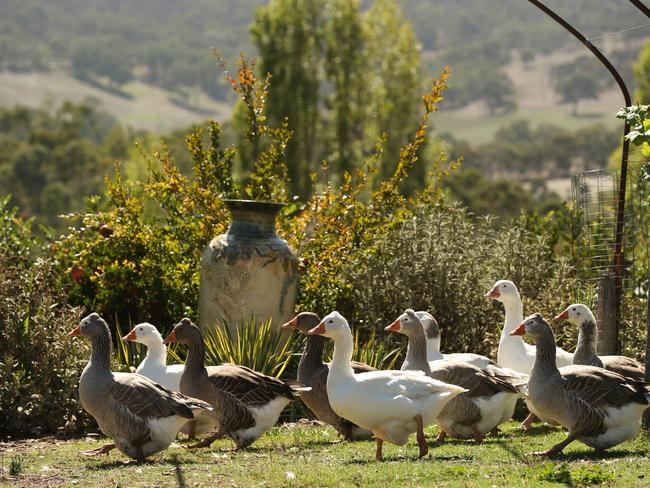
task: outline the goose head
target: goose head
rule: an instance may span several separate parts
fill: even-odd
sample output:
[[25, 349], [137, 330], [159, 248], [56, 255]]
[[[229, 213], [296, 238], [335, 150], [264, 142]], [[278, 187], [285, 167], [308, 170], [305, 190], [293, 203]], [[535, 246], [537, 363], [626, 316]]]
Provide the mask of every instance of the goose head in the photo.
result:
[[144, 344], [144, 345], [148, 346], [162, 343], [162, 337], [156, 327], [148, 322], [138, 324], [126, 335], [122, 339], [126, 341], [132, 341]]
[[386, 331], [400, 333], [409, 337], [415, 336], [419, 332], [423, 332], [423, 327], [421, 322], [416, 313], [412, 309], [408, 309], [393, 322], [384, 329]]
[[82, 336], [90, 338], [99, 336], [108, 332], [110, 334], [107, 323], [103, 320], [99, 314], [95, 313], [91, 313], [80, 321], [79, 325], [67, 334], [70, 336]]
[[318, 325], [309, 330], [307, 333], [311, 335], [323, 335], [335, 340], [338, 338], [351, 335], [351, 331], [347, 321], [339, 312], [334, 311], [323, 318]]
[[318, 315], [314, 313], [310, 312], [301, 312], [292, 319], [281, 326], [282, 330], [298, 330], [306, 334], [312, 329], [316, 327], [321, 321]]
[[507, 302], [511, 302], [520, 301], [520, 296], [518, 290], [516, 286], [512, 281], [506, 280], [498, 280], [494, 285], [490, 291], [484, 295], [488, 298], [493, 299], [503, 303]]
[[522, 336], [527, 335], [536, 340], [542, 335], [547, 334], [552, 330], [541, 314], [535, 313], [526, 318], [520, 325], [509, 334], [513, 336]]
[[163, 342], [166, 344], [176, 342], [187, 345], [192, 344], [197, 340], [201, 340], [201, 333], [199, 329], [189, 318], [185, 317], [180, 322], [175, 325], [173, 329]]
[[583, 304], [576, 303], [568, 306], [565, 310], [556, 316], [554, 320], [567, 320], [572, 324], [578, 326], [590, 321], [595, 323], [595, 317], [589, 308]]

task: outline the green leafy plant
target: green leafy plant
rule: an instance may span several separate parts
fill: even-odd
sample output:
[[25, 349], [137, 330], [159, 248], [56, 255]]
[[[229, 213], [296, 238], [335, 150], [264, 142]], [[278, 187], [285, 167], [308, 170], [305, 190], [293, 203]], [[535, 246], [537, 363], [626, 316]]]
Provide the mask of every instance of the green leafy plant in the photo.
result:
[[384, 334], [377, 335], [376, 329], [372, 329], [369, 334], [364, 334], [362, 330], [357, 328], [353, 332], [354, 348], [354, 360], [382, 370], [390, 370], [399, 369], [401, 365], [400, 358], [405, 349], [405, 345], [395, 347], [391, 347]]
[[539, 480], [560, 483], [572, 487], [592, 486], [601, 484], [615, 479], [615, 476], [607, 471], [601, 466], [596, 465], [588, 466], [581, 466], [576, 469], [571, 469], [570, 465], [566, 463], [555, 464], [551, 463], [544, 463], [541, 468], [539, 476]]
[[245, 366], [268, 375], [279, 377], [285, 372], [291, 363], [292, 357], [294, 334], [288, 337], [279, 330], [273, 327], [270, 319], [261, 323], [252, 318], [243, 322], [236, 330], [222, 323], [217, 325], [214, 329], [203, 329], [203, 333], [206, 355], [206, 364], [212, 364], [231, 363]]
[[9, 470], [9, 474], [12, 476], [16, 476], [20, 475], [23, 471], [24, 467], [24, 460], [20, 455], [16, 455], [11, 457], [10, 461]]

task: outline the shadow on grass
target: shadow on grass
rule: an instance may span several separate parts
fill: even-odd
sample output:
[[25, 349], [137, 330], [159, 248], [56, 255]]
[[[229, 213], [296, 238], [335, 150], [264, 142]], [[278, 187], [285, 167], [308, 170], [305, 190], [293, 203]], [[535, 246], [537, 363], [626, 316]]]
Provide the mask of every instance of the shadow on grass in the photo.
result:
[[86, 469], [95, 471], [116, 469], [117, 468], [127, 468], [137, 466], [142, 466], [155, 465], [163, 467], [164, 466], [170, 466], [177, 470], [181, 464], [186, 465], [190, 465], [201, 464], [200, 460], [187, 459], [179, 462], [177, 455], [172, 455], [172, 458], [147, 459], [139, 461], [131, 460], [118, 460], [102, 462], [97, 464], [88, 465]]
[[546, 459], [554, 461], [584, 461], [588, 460], [593, 461], [619, 459], [632, 456], [635, 457], [644, 457], [648, 455], [648, 450], [620, 450], [608, 451], [610, 450], [600, 451], [586, 447], [578, 451], [572, 451], [567, 453], [563, 453], [550, 457], [536, 457], [539, 459]]
[[532, 426], [525, 430], [520, 428], [511, 432], [514, 434], [520, 436], [526, 436], [547, 435], [552, 433], [561, 432], [561, 427], [547, 424], [543, 424], [539, 423]]
[[177, 483], [178, 488], [186, 488], [186, 484], [185, 479], [182, 468], [177, 456], [173, 454], [172, 461], [175, 466], [174, 469], [174, 473], [176, 477]]

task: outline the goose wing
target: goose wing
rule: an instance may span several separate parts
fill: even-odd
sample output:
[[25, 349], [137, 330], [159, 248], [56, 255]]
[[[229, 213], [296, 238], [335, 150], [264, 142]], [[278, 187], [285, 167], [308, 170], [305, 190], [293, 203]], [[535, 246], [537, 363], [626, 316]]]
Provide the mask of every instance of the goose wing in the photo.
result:
[[224, 364], [206, 368], [208, 372], [208, 378], [211, 384], [221, 390], [229, 393], [245, 405], [254, 406], [264, 405], [279, 396], [291, 399], [295, 397], [293, 390], [290, 386], [278, 379], [255, 371], [247, 367], [231, 364]]
[[463, 361], [444, 361], [434, 365], [435, 367], [431, 369], [431, 376], [438, 380], [460, 386], [468, 390], [466, 394], [469, 397], [477, 397], [490, 396], [503, 391], [517, 394], [518, 390], [507, 378], [498, 374], [493, 371], [487, 371]]
[[601, 368], [589, 366], [580, 366], [574, 365], [559, 369], [562, 376], [562, 385], [565, 391], [579, 398], [595, 408], [602, 408], [610, 406], [620, 407], [633, 402], [644, 404], [648, 404], [646, 386], [642, 383], [633, 381], [617, 373]]

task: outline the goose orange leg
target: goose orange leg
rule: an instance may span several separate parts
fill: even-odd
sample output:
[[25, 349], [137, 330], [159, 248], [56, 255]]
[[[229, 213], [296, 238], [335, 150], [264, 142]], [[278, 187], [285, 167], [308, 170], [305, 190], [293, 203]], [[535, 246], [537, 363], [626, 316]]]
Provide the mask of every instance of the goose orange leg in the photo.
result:
[[523, 422], [522, 421], [521, 427], [522, 429], [527, 430], [532, 424], [535, 421], [536, 417], [533, 413], [529, 413], [529, 414]]
[[444, 442], [444, 441], [447, 436], [447, 435], [446, 431], [442, 430], [440, 430], [435, 440], [436, 443], [440, 443]]
[[192, 420], [187, 423], [188, 427], [188, 431], [187, 435], [189, 440], [195, 440], [196, 438], [196, 420]]
[[382, 454], [383, 446], [383, 440], [378, 437], [375, 437], [376, 443], [376, 460], [379, 461], [383, 460], [383, 452]]
[[107, 456], [109, 452], [116, 447], [115, 444], [107, 444], [98, 448], [85, 451], [82, 451], [81, 454], [85, 456], [95, 456], [103, 454], [107, 454]]
[[576, 436], [570, 434], [565, 440], [557, 444], [551, 448], [546, 451], [536, 452], [531, 453], [535, 456], [553, 456], [559, 453], [569, 444], [574, 440], [575, 440]]
[[476, 444], [481, 444], [483, 440], [484, 436], [480, 433], [476, 425], [475, 424], [471, 426], [471, 428], [473, 435]]
[[217, 439], [224, 437], [224, 435], [218, 431], [213, 433], [209, 433], [200, 441], [187, 447], [187, 449], [196, 449], [201, 448], [208, 447]]
[[423, 429], [423, 420], [421, 415], [416, 415], [415, 420], [417, 425], [417, 429], [416, 434], [419, 447], [419, 458], [425, 457], [428, 453], [428, 445], [426, 441]]

